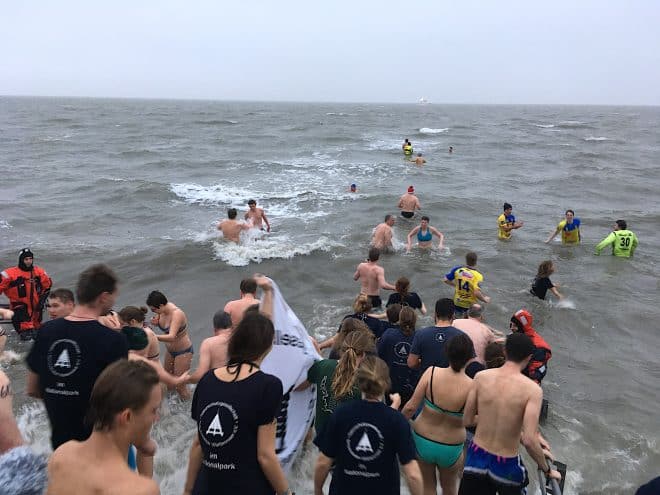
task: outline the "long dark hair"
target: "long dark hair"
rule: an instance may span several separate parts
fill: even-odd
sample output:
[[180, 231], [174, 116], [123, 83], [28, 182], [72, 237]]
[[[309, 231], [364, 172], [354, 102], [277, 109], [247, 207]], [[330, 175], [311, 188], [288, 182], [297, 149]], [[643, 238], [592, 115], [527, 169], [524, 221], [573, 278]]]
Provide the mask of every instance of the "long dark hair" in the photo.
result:
[[247, 313], [237, 326], [229, 340], [227, 353], [228, 355], [227, 367], [236, 366], [246, 363], [253, 363], [264, 355], [273, 344], [274, 334], [274, 326], [270, 319], [259, 313]]
[[396, 292], [400, 294], [401, 302], [402, 306], [406, 301], [406, 299], [409, 293], [409, 289], [410, 283], [409, 279], [406, 277], [400, 277], [395, 284], [395, 288]]

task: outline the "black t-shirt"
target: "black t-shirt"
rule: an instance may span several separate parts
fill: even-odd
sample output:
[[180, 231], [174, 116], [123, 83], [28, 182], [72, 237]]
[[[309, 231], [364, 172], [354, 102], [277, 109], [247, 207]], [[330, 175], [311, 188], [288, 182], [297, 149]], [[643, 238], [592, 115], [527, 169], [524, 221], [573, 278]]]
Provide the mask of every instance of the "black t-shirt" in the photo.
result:
[[271, 423], [277, 416], [283, 396], [282, 383], [277, 377], [258, 371], [244, 380], [229, 382], [219, 380], [212, 369], [202, 377], [194, 393], [192, 401], [191, 416], [197, 423], [198, 434], [203, 454], [202, 467], [203, 472], [195, 485], [194, 494], [219, 493], [254, 495], [272, 495], [274, 491], [257, 460], [257, 438], [259, 426]]
[[319, 449], [328, 457], [334, 459], [335, 465], [330, 486], [329, 495], [338, 495], [368, 493], [399, 495], [400, 491], [400, 481], [397, 457], [402, 466], [415, 459], [416, 453], [409, 424], [402, 414], [380, 402], [361, 400], [349, 402], [338, 407], [329, 420], [319, 440]]
[[530, 292], [535, 295], [541, 299], [545, 299], [546, 294], [548, 290], [554, 287], [549, 277], [545, 277], [539, 278], [537, 277], [533, 282]]
[[414, 292], [408, 293], [404, 301], [401, 301], [401, 296], [398, 292], [393, 292], [389, 297], [386, 306], [387, 307], [394, 304], [400, 304], [403, 306], [408, 306], [414, 309], [422, 309], [422, 302], [418, 294]]
[[376, 338], [380, 338], [382, 334], [385, 330], [390, 324], [385, 320], [381, 320], [369, 316], [365, 313], [357, 313], [345, 316], [343, 319], [344, 320], [348, 318], [354, 318], [362, 321], [369, 327], [376, 337]]
[[399, 393], [402, 397], [402, 403], [405, 403], [412, 395], [419, 379], [419, 370], [408, 368], [407, 359], [410, 352], [413, 339], [413, 334], [406, 336], [400, 328], [395, 328], [388, 328], [383, 334], [377, 345], [379, 357], [385, 361], [389, 367], [392, 386], [391, 393]]
[[92, 428], [85, 425], [84, 421], [92, 389], [97, 378], [106, 367], [115, 361], [128, 356], [128, 344], [123, 334], [114, 331], [95, 321], [72, 321], [62, 318], [45, 322], [37, 333], [36, 339], [27, 357], [27, 364], [31, 371], [38, 375], [40, 388], [52, 429], [51, 442], [53, 449], [70, 440], [84, 441], [90, 436]]

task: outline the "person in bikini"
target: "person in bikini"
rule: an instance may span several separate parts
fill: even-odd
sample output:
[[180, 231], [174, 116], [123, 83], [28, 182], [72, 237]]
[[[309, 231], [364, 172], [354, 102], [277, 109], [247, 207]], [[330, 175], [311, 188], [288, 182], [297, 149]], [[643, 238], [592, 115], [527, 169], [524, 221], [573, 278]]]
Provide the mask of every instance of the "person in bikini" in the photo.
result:
[[436, 492], [436, 469], [439, 476], [443, 495], [457, 495], [459, 482], [463, 466], [463, 450], [466, 433], [462, 423], [463, 412], [472, 381], [465, 373], [465, 369], [473, 354], [473, 346], [468, 336], [459, 334], [449, 339], [446, 348], [450, 368], [430, 366], [423, 374], [410, 401], [403, 408], [403, 415], [410, 419], [423, 401], [424, 406], [413, 424], [413, 434], [426, 493]]
[[[187, 318], [184, 312], [166, 298], [164, 294], [158, 291], [152, 291], [147, 298], [146, 304], [155, 314], [151, 321], [161, 333], [157, 335], [157, 339], [166, 344], [167, 354], [165, 355], [164, 366], [165, 370], [174, 375], [179, 376], [190, 370], [194, 349], [187, 330]], [[181, 398], [185, 400], [190, 398], [190, 393], [184, 383], [176, 388]]]
[[422, 216], [420, 225], [412, 229], [407, 236], [407, 253], [412, 249], [412, 239], [415, 234], [417, 235], [418, 246], [423, 249], [428, 249], [433, 247], [432, 239], [434, 234], [439, 238], [438, 249], [442, 249], [444, 244], [444, 234], [428, 224], [430, 220], [428, 216]]

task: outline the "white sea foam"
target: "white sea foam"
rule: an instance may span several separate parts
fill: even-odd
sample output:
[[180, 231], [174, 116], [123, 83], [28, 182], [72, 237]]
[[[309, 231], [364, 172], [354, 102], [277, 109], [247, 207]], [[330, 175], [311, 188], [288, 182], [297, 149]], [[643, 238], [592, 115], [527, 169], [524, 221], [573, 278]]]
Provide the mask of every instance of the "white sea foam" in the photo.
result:
[[588, 124], [585, 122], [574, 120], [564, 120], [566, 121], [561, 121], [557, 124], [561, 127], [565, 127], [569, 128], [574, 127], [580, 127], [585, 126]]
[[576, 309], [576, 303], [569, 299], [561, 299], [563, 300], [555, 301], [551, 301], [549, 306], [562, 309]]
[[590, 136], [582, 139], [585, 141], [607, 141], [610, 139], [606, 137], [600, 137]]
[[419, 132], [423, 134], [437, 134], [444, 133], [450, 130], [448, 129], [450, 128], [428, 128], [424, 127], [424, 128], [419, 129]]
[[258, 235], [250, 230], [246, 237], [241, 237], [241, 245], [230, 242], [215, 242], [213, 247], [216, 259], [221, 260], [232, 266], [247, 266], [250, 262], [259, 263], [266, 259], [290, 259], [295, 256], [311, 254], [316, 251], [322, 251], [327, 252], [342, 244], [331, 240], [327, 236], [322, 236], [311, 242], [294, 242], [287, 235], [273, 234], [257, 239]]
[[553, 128], [556, 126], [552, 124], [534, 124], [535, 127], [544, 128]]
[[8, 229], [12, 228], [12, 225], [8, 222], [6, 220], [0, 219], [0, 229]]

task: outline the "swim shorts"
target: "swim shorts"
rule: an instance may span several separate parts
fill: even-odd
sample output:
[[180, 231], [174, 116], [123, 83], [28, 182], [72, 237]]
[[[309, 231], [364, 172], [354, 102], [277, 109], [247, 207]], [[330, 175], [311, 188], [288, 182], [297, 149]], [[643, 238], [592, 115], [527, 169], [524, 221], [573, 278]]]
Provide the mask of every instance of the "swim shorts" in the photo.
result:
[[378, 308], [382, 307], [382, 300], [380, 296], [378, 295], [369, 295], [367, 296], [371, 302], [372, 308]]
[[480, 447], [473, 441], [466, 449], [466, 458], [463, 476], [460, 487], [459, 495], [470, 495], [474, 494], [487, 495], [494, 494], [505, 495], [523, 495], [527, 493], [526, 487], [529, 482], [527, 471], [520, 456], [510, 457], [504, 457], [493, 454]]
[[414, 212], [402, 211], [401, 210], [401, 215], [405, 218], [409, 219], [413, 217], [414, 216]]
[[45, 490], [47, 482], [47, 460], [45, 456], [36, 454], [27, 446], [20, 446], [8, 451], [0, 457], [0, 494], [25, 495], [42, 495]]

